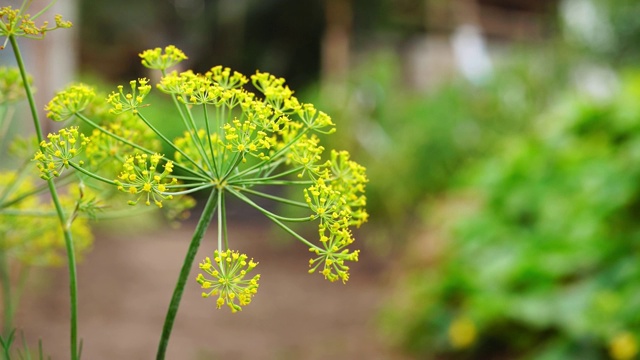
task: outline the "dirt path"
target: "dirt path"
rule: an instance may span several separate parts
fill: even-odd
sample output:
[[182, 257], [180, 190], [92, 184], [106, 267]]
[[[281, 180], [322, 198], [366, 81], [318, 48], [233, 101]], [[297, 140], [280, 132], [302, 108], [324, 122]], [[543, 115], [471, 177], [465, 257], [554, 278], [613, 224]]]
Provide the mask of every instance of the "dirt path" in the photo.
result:
[[[215, 299], [201, 299], [199, 285], [193, 280], [186, 288], [169, 347], [169, 359], [397, 359], [381, 343], [375, 333], [374, 316], [383, 294], [378, 263], [365, 253], [352, 268], [351, 280], [347, 285], [326, 282], [319, 274], [307, 274], [309, 253], [300, 243], [274, 244], [264, 239], [271, 232], [263, 227], [235, 225], [232, 233], [234, 246], [260, 262], [258, 269], [262, 275], [260, 289], [253, 302], [240, 313], [231, 314], [228, 308], [215, 309]], [[113, 234], [99, 236], [93, 250], [79, 266], [80, 332], [84, 340], [83, 360], [118, 359], [153, 359], [168, 303], [193, 227], [185, 225], [181, 230], [166, 230], [132, 239]], [[66, 272], [62, 267], [37, 276], [28, 290], [17, 318], [18, 326], [25, 331], [29, 344], [36, 344], [38, 336], [43, 339], [45, 350], [55, 359], [68, 359], [68, 289]], [[197, 257], [198, 261], [213, 252], [212, 240], [208, 237]]]

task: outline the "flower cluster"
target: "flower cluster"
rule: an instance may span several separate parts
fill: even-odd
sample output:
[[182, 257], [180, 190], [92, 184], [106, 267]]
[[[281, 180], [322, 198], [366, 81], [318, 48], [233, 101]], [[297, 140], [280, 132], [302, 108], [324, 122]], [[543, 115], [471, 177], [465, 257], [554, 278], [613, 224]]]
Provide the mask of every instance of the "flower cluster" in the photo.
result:
[[[300, 102], [282, 78], [278, 78], [268, 73], [257, 72], [249, 78], [228, 68], [217, 66], [202, 74], [189, 70], [168, 72], [164, 70], [187, 58], [180, 50], [172, 46], [144, 51], [140, 55], [144, 66], [161, 71], [162, 76], [156, 87], [173, 98], [176, 109], [175, 117], [182, 127], [182, 135], [171, 140], [143, 116], [143, 102], [152, 87], [146, 78], [130, 81], [131, 92], [125, 92], [122, 85], [106, 99], [111, 120], [100, 125], [77, 113], [86, 107], [91, 112], [101, 108], [91, 101], [92, 93], [87, 89], [80, 87], [58, 94], [47, 108], [52, 118], [61, 120], [74, 115], [94, 128], [87, 154], [91, 165], [105, 169], [103, 165], [116, 161], [123, 167], [115, 181], [93, 174], [95, 178], [113, 184], [119, 191], [135, 196], [130, 205], [142, 202], [163, 207], [164, 200], [201, 191], [210, 191], [209, 199], [203, 210], [203, 215], [218, 212], [218, 247], [212, 259], [206, 258], [199, 266], [205, 272], [198, 275], [197, 281], [204, 290], [203, 297], [217, 296], [217, 308], [227, 305], [235, 313], [250, 303], [258, 288], [259, 274], [249, 279], [246, 275], [258, 265], [245, 255], [228, 249], [225, 202], [228, 194], [236, 197], [258, 210], [287, 232], [303, 242], [314, 255], [309, 261], [310, 273], [319, 272], [330, 281], [349, 281], [349, 261], [358, 261], [359, 250], [350, 249], [355, 241], [351, 230], [367, 221], [365, 190], [367, 180], [364, 167], [351, 160], [348, 152], [331, 150], [327, 159], [319, 134], [329, 135], [335, 131], [335, 125], [330, 116], [309, 104]], [[46, 176], [56, 176], [68, 163], [67, 152], [49, 145], [36, 158]], [[289, 217], [276, 214], [253, 200], [254, 196], [301, 209], [305, 214], [301, 217]], [[317, 222], [318, 238], [311, 242], [288, 226], [287, 222]], [[159, 144], [149, 140], [151, 136], [162, 139], [175, 152], [168, 158], [153, 151]], [[294, 188], [295, 192], [275, 190], [283, 186]], [[254, 93], [244, 87], [250, 83], [258, 90]], [[277, 194], [294, 195], [290, 200]], [[179, 171], [173, 176], [174, 165]]]
[[67, 89], [57, 93], [54, 97], [45, 107], [45, 111], [47, 111], [47, 117], [55, 121], [64, 121], [84, 110], [92, 101], [95, 97], [95, 91], [90, 87], [84, 84], [70, 85]]
[[179, 49], [172, 45], [168, 45], [165, 49], [157, 48], [146, 50], [139, 54], [143, 66], [151, 69], [164, 70], [174, 66], [182, 61], [187, 59], [187, 56]]
[[244, 277], [256, 267], [258, 263], [248, 259], [247, 255], [231, 250], [222, 251], [214, 250], [214, 264], [208, 256], [199, 266], [205, 273], [213, 277], [213, 279], [208, 278], [199, 273], [196, 279], [204, 291], [202, 297], [218, 296], [216, 303], [218, 310], [226, 303], [234, 313], [242, 310], [241, 306], [245, 306], [249, 304], [256, 293], [259, 286], [258, 282], [260, 278], [259, 273], [250, 279]]
[[177, 178], [166, 179], [173, 171], [173, 161], [167, 161], [164, 165], [164, 170], [161, 174], [157, 170], [159, 163], [163, 156], [157, 153], [150, 156], [146, 154], [137, 154], [133, 156], [129, 156], [125, 159], [122, 171], [115, 183], [120, 191], [129, 193], [133, 195], [138, 195], [137, 199], [129, 202], [130, 205], [135, 205], [143, 197], [146, 205], [150, 205], [152, 200], [157, 207], [162, 207], [162, 201], [166, 199], [171, 199], [174, 197], [167, 192], [168, 186], [177, 184]]
[[[37, 166], [40, 171], [41, 178], [47, 180], [53, 177], [58, 177], [62, 173], [63, 169], [68, 168], [70, 164], [70, 160], [80, 154], [89, 141], [88, 137], [78, 131], [78, 126], [66, 129], [62, 129], [57, 133], [51, 133], [47, 136], [49, 140], [40, 142], [40, 151], [36, 152], [33, 160], [38, 162]], [[77, 164], [82, 166], [82, 160]]]
[[[35, 18], [32, 18], [30, 14], [21, 13], [21, 9], [14, 9], [10, 6], [7, 6], [0, 8], [0, 36], [6, 36], [8, 40], [9, 35], [10, 36], [34, 38], [43, 38], [47, 32], [60, 28], [69, 28], [72, 26], [71, 22], [63, 20], [61, 15], [55, 15], [55, 26], [51, 27], [47, 21], [45, 21], [39, 26], [34, 23]], [[5, 48], [6, 40], [4, 45], [0, 46], [0, 50]]]
[[113, 106], [112, 111], [111, 109], [112, 114], [118, 114], [130, 111], [137, 115], [138, 108], [144, 106], [142, 104], [145, 97], [147, 96], [151, 89], [151, 85], [148, 85], [149, 80], [145, 78], [140, 78], [137, 82], [134, 80], [130, 81], [131, 92], [125, 94], [122, 85], [118, 85], [118, 92], [112, 92], [107, 99], [107, 102]]
[[235, 119], [230, 123], [226, 123], [223, 127], [225, 134], [225, 148], [234, 153], [240, 153], [244, 162], [246, 163], [245, 154], [249, 154], [263, 160], [268, 160], [268, 156], [263, 151], [257, 152], [260, 150], [269, 150], [272, 146], [272, 138], [268, 137], [264, 131], [257, 131], [257, 126], [249, 120], [242, 121]]

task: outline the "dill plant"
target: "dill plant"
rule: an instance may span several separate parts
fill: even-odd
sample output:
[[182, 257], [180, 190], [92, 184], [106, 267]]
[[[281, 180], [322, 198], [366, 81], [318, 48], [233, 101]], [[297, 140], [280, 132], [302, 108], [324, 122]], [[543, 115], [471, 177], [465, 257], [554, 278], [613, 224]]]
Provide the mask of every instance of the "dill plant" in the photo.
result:
[[[103, 99], [87, 84], [73, 84], [58, 93], [45, 107], [49, 119], [56, 121], [73, 121], [68, 126], [45, 137], [41, 133], [36, 107], [32, 104], [32, 114], [37, 128], [39, 148], [31, 158], [55, 199], [56, 185], [77, 180], [99, 190], [102, 186], [129, 198], [123, 202], [134, 208], [161, 208], [177, 214], [193, 205], [192, 193], [206, 194], [206, 201], [184, 259], [167, 313], [157, 353], [158, 360], [164, 358], [185, 285], [189, 279], [201, 285], [203, 298], [214, 298], [216, 308], [228, 307], [233, 313], [250, 304], [259, 287], [260, 274], [253, 274], [259, 263], [251, 255], [238, 253], [232, 246], [233, 233], [227, 227], [227, 202], [230, 197], [236, 198], [257, 210], [290, 235], [302, 242], [310, 250], [309, 273], [320, 273], [326, 280], [348, 282], [350, 262], [358, 260], [359, 250], [351, 250], [354, 239], [352, 231], [367, 221], [365, 190], [367, 179], [364, 167], [353, 161], [347, 151], [327, 150], [321, 145], [320, 136], [335, 133], [335, 125], [326, 113], [298, 100], [282, 78], [259, 71], [249, 77], [221, 66], [215, 66], [203, 74], [188, 70], [180, 72], [169, 70], [188, 57], [174, 46], [144, 50], [140, 55], [143, 66], [161, 73], [156, 86], [176, 108], [162, 120], [180, 122], [183, 133], [176, 138], [171, 138], [158, 129], [145, 113], [147, 96], [153, 88], [148, 78], [139, 78], [119, 87]], [[76, 314], [75, 263], [71, 233], [65, 228], [72, 293], [72, 359], [78, 358]], [[211, 247], [212, 256], [200, 261], [198, 275], [190, 278], [196, 255], [209, 224], [215, 219], [217, 224], [215, 240]], [[100, 207], [96, 201], [77, 201], [73, 214], [59, 209], [57, 213], [61, 223], [67, 225], [77, 221], [80, 210], [93, 215]], [[313, 222], [318, 234], [312, 239], [304, 236], [290, 224]], [[299, 217], [286, 216], [260, 204], [266, 201], [275, 202], [277, 209], [298, 208]], [[19, 52], [11, 34], [7, 34], [19, 58]], [[160, 151], [162, 145], [172, 150], [168, 155]], [[288, 192], [278, 191], [283, 187], [296, 189]], [[31, 105], [33, 100], [26, 86]], [[85, 134], [79, 129], [91, 129]]]

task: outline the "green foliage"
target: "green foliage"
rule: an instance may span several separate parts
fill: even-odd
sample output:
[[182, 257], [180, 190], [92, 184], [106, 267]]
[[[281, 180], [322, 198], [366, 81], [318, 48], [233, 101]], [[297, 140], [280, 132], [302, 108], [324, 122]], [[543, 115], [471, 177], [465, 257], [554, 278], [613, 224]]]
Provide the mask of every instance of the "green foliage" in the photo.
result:
[[[401, 286], [404, 302], [395, 302], [387, 313], [386, 324], [394, 329], [395, 340], [414, 353], [451, 357], [492, 358], [496, 357], [549, 359], [568, 358], [593, 359], [606, 358], [607, 351], [614, 359], [632, 359], [638, 354], [640, 292], [638, 288], [640, 236], [640, 102], [640, 73], [623, 73], [619, 91], [610, 100], [602, 101], [569, 93], [564, 96], [536, 122], [532, 131], [504, 139], [492, 156], [467, 172], [468, 181], [462, 188], [465, 194], [466, 211], [452, 214], [445, 232], [446, 240], [434, 265], [411, 273]], [[460, 319], [467, 319], [471, 326], [465, 330], [452, 325]]]
[[426, 200], [437, 196], [451, 185], [452, 178], [467, 166], [491, 150], [498, 139], [527, 128], [529, 119], [556, 96], [558, 85], [566, 79], [565, 56], [554, 47], [537, 49], [535, 54], [526, 50], [515, 51], [490, 80], [480, 86], [472, 86], [462, 79], [457, 79], [429, 94], [418, 92], [407, 88], [397, 57], [390, 54], [378, 54], [359, 66], [348, 80], [344, 89], [324, 91], [316, 89], [314, 102], [332, 114], [334, 119], [344, 124], [336, 136], [328, 140], [330, 144], [349, 144], [351, 153], [356, 153], [372, 178], [367, 187], [368, 208], [373, 218], [381, 219], [378, 233], [385, 237], [392, 233], [394, 238], [406, 234], [417, 208]]

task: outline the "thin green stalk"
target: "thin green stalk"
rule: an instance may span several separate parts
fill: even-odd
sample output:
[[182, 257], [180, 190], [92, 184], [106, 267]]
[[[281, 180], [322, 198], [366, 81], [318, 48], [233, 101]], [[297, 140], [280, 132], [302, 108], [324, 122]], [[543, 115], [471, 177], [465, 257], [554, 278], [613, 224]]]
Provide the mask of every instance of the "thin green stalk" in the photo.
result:
[[117, 184], [113, 181], [93, 173], [83, 168], [83, 167], [76, 163], [69, 161], [69, 165], [78, 171], [92, 178], [110, 185], [117, 186]]
[[[78, 332], [77, 319], [77, 308], [78, 304], [77, 297], [77, 272], [74, 245], [70, 229], [66, 224], [66, 217], [62, 208], [53, 180], [50, 178], [47, 182], [53, 203], [59, 218], [63, 233], [67, 253], [70, 290], [70, 334], [71, 356], [71, 360], [79, 360], [77, 336]], [[43, 141], [43, 134], [35, 101], [31, 87], [29, 85], [24, 63], [16, 38], [10, 34], [9, 39], [12, 46], [16, 60], [24, 86], [28, 101], [37, 137], [39, 143]]]
[[249, 193], [258, 196], [279, 202], [281, 203], [299, 207], [308, 208], [309, 205], [307, 203], [288, 199], [286, 198], [276, 196], [258, 191], [247, 188], [234, 187], [235, 190]]
[[[185, 152], [179, 148], [169, 139], [163, 134], [154, 126], [138, 111], [137, 115], [153, 132], [172, 148], [183, 156], [190, 162], [200, 170], [204, 174], [208, 174], [208, 172], [189, 156]], [[197, 133], [196, 136], [197, 138]]]
[[[19, 196], [12, 199], [6, 202], [0, 201], [0, 209], [8, 208], [9, 207], [22, 201], [27, 198], [40, 193], [44, 191], [48, 191], [48, 184], [46, 183], [43, 185], [39, 186], [32, 190], [24, 193]], [[70, 178], [71, 172], [69, 172], [57, 178], [57, 184], [68, 182]]]
[[[92, 121], [81, 113], [76, 113], [76, 116], [83, 121], [94, 128], [114, 138], [115, 139], [143, 152], [149, 154], [153, 154], [154, 152], [130, 141], [126, 139], [111, 132]], [[175, 166], [193, 175], [199, 176], [200, 179], [205, 180], [209, 180], [203, 177], [202, 177], [200, 173], [193, 170], [178, 163], [174, 163]], [[165, 157], [162, 158], [165, 160], [170, 160]]]
[[[304, 169], [302, 166], [285, 171], [278, 174], [260, 178], [242, 179], [232, 183], [237, 184], [250, 184], [256, 182], [262, 183], [296, 173]], [[232, 182], [235, 177], [230, 177], [228, 181]]]
[[228, 233], [227, 228], [227, 214], [225, 202], [223, 201], [219, 210], [221, 212], [222, 216], [221, 215], [221, 220], [223, 227], [223, 235], [225, 247], [225, 249], [229, 249]]
[[193, 263], [201, 241], [213, 217], [217, 205], [218, 189], [212, 190], [203, 210], [203, 211], [194, 233], [189, 247], [186, 254], [179, 277], [174, 290], [165, 320], [156, 358], [158, 360], [164, 360], [174, 321], [178, 311], [182, 295]]
[[223, 239], [222, 240], [223, 233], [223, 220], [222, 218], [224, 210], [224, 203], [223, 199], [224, 195], [224, 191], [218, 191], [217, 203], [218, 211], [217, 210], [218, 216], [218, 240], [217, 238], [218, 244], [218, 250], [221, 254], [223, 251], [222, 245]]
[[287, 232], [296, 238], [310, 247], [316, 249], [320, 249], [319, 247], [313, 244], [297, 233], [283, 223], [279, 220], [271, 215], [271, 213], [263, 209], [241, 193], [234, 190], [232, 188], [228, 188], [228, 191], [232, 193], [239, 198], [244, 201], [251, 206], [262, 212], [266, 216], [275, 223]]
[[[211, 171], [212, 177], [215, 173], [214, 165], [208, 160], [210, 160], [206, 153], [204, 145], [198, 134], [198, 129], [195, 123], [193, 116], [189, 107], [185, 103], [185, 111], [188, 116], [184, 119], [188, 119], [192, 128], [192, 135], [195, 145], [203, 159], [207, 164]], [[207, 138], [210, 138], [210, 133], [206, 133]], [[189, 127], [186, 120], [185, 121], [185, 126]], [[213, 157], [213, 151], [211, 156]]]
[[172, 192], [166, 191], [162, 193], [165, 195], [184, 195], [189, 194], [209, 188], [213, 187], [216, 184], [207, 184], [186, 190], [174, 192]]
[[211, 140], [211, 132], [209, 122], [208, 113], [207, 109], [206, 104], [203, 104], [204, 119], [206, 130], [207, 136], [207, 140], [210, 148], [212, 161], [213, 161], [213, 170], [216, 177], [219, 177], [219, 172], [218, 172], [216, 159], [214, 154], [215, 154], [212, 141]]
[[[180, 115], [180, 117], [184, 124], [185, 128], [192, 138], [197, 149], [204, 161], [207, 161], [207, 165], [211, 168], [211, 164], [208, 162], [208, 158], [204, 150], [204, 146], [201, 141], [198, 135], [198, 130], [193, 119], [189, 107], [185, 104], [181, 104], [185, 108], [184, 112], [179, 102], [176, 97], [172, 95], [171, 97]], [[189, 123], [185, 115], [185, 111], [189, 116], [190, 121], [191, 119], [191, 126]]]
[[4, 318], [3, 335], [7, 336], [11, 330], [13, 326], [12, 322], [13, 318], [13, 307], [8, 260], [5, 251], [0, 251], [0, 281], [2, 286], [3, 294], [3, 306]]
[[286, 153], [287, 150], [294, 144], [305, 134], [311, 129], [306, 128], [300, 132], [294, 139], [287, 143], [284, 147], [280, 149], [267, 160], [263, 160], [256, 164], [252, 166], [237, 174], [236, 175], [237, 177], [241, 177], [255, 170], [260, 168], [266, 164], [274, 161]]
[[233, 191], [234, 194], [247, 203], [270, 218], [284, 221], [289, 222], [310, 222], [318, 218], [314, 216], [309, 217], [293, 218], [281, 216], [267, 210], [257, 204], [244, 195], [237, 191]]

